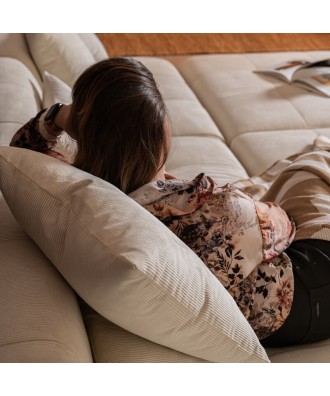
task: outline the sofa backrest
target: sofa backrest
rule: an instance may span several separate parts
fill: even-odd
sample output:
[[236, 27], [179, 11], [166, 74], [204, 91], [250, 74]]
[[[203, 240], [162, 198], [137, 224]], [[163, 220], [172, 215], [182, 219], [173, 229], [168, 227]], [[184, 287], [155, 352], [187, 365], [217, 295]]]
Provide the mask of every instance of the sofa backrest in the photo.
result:
[[40, 75], [45, 71], [57, 76], [67, 84], [72, 86], [77, 77], [89, 66], [98, 61], [108, 57], [108, 54], [100, 41], [95, 34], [61, 33], [27, 33], [25, 36], [32, 57], [38, 70]]
[[35, 78], [38, 83], [41, 84], [41, 76], [37, 69], [36, 65], [31, 57], [29, 49], [27, 44], [25, 35], [22, 33], [0, 33], [0, 57], [8, 57], [16, 59], [22, 62], [31, 72]]

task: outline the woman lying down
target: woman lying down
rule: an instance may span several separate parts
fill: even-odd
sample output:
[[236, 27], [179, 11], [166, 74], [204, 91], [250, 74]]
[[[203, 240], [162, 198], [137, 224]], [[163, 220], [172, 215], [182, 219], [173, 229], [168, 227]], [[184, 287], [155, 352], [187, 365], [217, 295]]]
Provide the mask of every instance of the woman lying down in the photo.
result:
[[330, 336], [330, 153], [327, 147], [315, 146], [314, 150], [280, 162], [260, 177], [218, 187], [212, 178], [201, 172], [192, 180], [182, 180], [166, 173], [164, 167], [170, 148], [170, 125], [164, 101], [149, 70], [138, 61], [130, 58], [111, 58], [92, 65], [78, 78], [74, 86], [71, 105], [56, 104], [41, 111], [14, 135], [11, 145], [39, 151], [70, 163], [69, 159], [56, 151], [56, 146], [64, 130], [77, 142], [77, 153], [72, 165], [110, 182], [139, 203], [162, 222], [196, 253], [228, 291], [265, 347], [275, 347], [319, 341]]

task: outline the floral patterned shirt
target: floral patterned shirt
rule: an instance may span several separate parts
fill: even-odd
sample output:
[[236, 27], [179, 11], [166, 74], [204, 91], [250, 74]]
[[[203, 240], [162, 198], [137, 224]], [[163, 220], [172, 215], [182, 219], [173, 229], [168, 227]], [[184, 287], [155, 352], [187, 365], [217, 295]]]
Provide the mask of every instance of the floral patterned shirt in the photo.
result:
[[284, 211], [277, 204], [254, 201], [252, 197], [229, 184], [220, 187], [209, 177], [202, 173], [191, 181], [175, 179], [154, 181], [143, 186], [129, 195], [161, 221], [195, 252], [229, 292], [260, 339], [265, 338], [282, 326], [290, 311], [293, 299], [293, 273], [290, 259], [284, 252], [294, 238], [295, 226]]
[[[191, 181], [176, 179], [152, 181], [133, 192], [129, 195], [161, 221], [195, 252], [229, 292], [257, 335], [261, 339], [266, 337], [282, 326], [290, 311], [293, 299], [293, 277], [291, 261], [284, 251], [294, 239], [295, 227], [286, 214], [277, 204], [257, 202], [248, 194], [229, 184], [220, 187], [209, 177], [204, 174], [200, 174]], [[72, 163], [67, 157], [54, 150], [61, 136], [50, 135], [43, 124], [45, 110], [41, 110], [38, 115], [20, 128], [13, 137], [10, 145], [40, 151], [66, 162]]]

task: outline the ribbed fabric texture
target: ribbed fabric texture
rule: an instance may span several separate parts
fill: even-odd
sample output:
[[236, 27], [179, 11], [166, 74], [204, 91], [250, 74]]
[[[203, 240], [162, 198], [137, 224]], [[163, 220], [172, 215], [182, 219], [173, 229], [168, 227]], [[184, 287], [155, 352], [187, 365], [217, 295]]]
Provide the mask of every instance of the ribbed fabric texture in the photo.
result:
[[160, 222], [123, 193], [107, 183], [57, 160], [36, 152], [4, 146], [0, 150], [1, 166], [0, 185], [9, 206], [17, 219], [77, 293], [97, 312], [117, 325], [143, 338], [203, 360], [217, 362], [267, 362], [268, 357], [251, 328], [225, 289], [205, 267], [196, 255]]
[[206, 361], [174, 350], [155, 343], [127, 331], [111, 322], [100, 315], [85, 304], [82, 309], [83, 314], [95, 361], [103, 363], [194, 363], [205, 363]]

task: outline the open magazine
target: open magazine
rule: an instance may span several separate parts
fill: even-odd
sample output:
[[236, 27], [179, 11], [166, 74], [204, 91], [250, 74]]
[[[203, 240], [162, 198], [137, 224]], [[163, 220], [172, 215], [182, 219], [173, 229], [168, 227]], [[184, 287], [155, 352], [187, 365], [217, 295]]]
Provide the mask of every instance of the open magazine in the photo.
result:
[[271, 76], [275, 78], [280, 79], [288, 83], [294, 84], [308, 90], [322, 94], [326, 96], [330, 97], [330, 59], [325, 59], [314, 62], [303, 60], [293, 60], [274, 65], [266, 69], [255, 70], [255, 72]]

